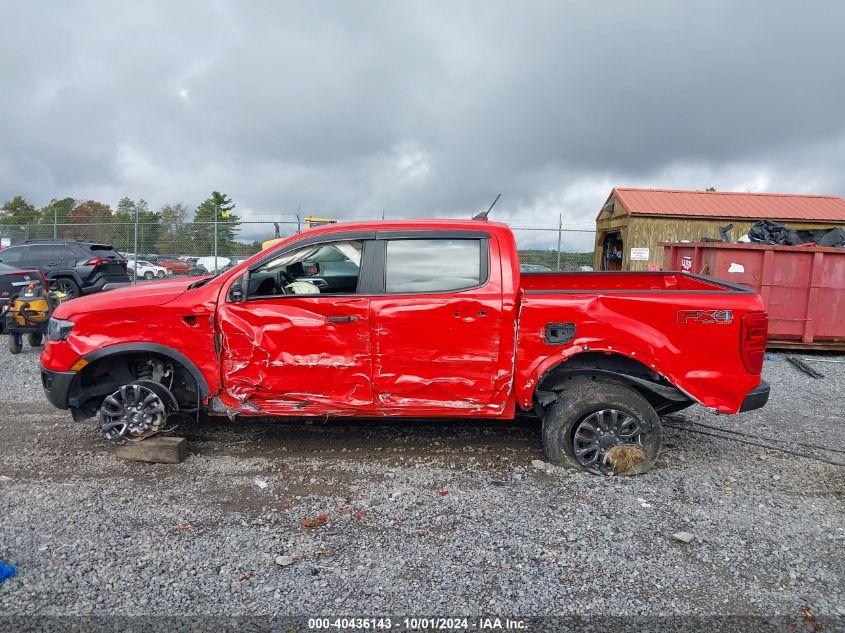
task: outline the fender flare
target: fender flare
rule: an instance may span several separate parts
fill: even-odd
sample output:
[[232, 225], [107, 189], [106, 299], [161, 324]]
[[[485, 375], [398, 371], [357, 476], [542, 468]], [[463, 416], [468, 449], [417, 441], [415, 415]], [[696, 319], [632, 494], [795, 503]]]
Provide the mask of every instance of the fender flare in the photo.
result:
[[642, 366], [665, 379], [669, 383], [665, 385], [644, 378], [623, 369], [611, 369], [604, 367], [571, 367], [563, 372], [570, 376], [581, 376], [592, 375], [615, 381], [650, 392], [668, 401], [681, 402], [699, 402], [697, 398], [678, 386], [673, 379], [662, 372], [656, 363], [651, 363], [645, 360], [647, 357], [643, 351], [630, 348], [622, 348], [618, 345], [614, 347], [606, 346], [596, 346], [586, 350], [577, 346], [559, 357], [549, 356], [535, 370], [529, 383], [527, 393], [538, 402], [548, 401], [551, 394], [548, 389], [540, 389], [543, 381], [556, 369], [586, 353], [601, 354], [628, 360]]
[[112, 345], [96, 350], [82, 357], [90, 363], [125, 353], [145, 352], [158, 354], [169, 358], [181, 364], [195, 379], [201, 398], [206, 398], [209, 394], [209, 386], [203, 374], [195, 364], [183, 354], [177, 350], [160, 344], [139, 342]]
[[[576, 368], [563, 372], [569, 376], [597, 376], [644, 389], [668, 400], [678, 402], [688, 401], [689, 397], [673, 385], [663, 385], [627, 373], [600, 368]], [[535, 395], [539, 403], [544, 407], [555, 399], [553, 392], [564, 386], [566, 382], [556, 382], [547, 390], [535, 390]]]
[[49, 283], [61, 278], [68, 278], [73, 280], [81, 290], [84, 285], [80, 276], [75, 270], [61, 269], [57, 271], [45, 272], [45, 276], [48, 280]]

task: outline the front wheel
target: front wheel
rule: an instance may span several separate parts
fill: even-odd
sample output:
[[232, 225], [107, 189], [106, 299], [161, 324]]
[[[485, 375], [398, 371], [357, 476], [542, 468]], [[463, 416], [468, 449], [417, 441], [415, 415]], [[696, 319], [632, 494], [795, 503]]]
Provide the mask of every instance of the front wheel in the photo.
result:
[[19, 354], [22, 350], [23, 346], [22, 337], [20, 334], [12, 333], [9, 336], [9, 349], [12, 354]]
[[40, 333], [29, 333], [27, 338], [30, 346], [34, 348], [41, 346], [43, 342], [43, 335]]
[[143, 278], [146, 280], [152, 280], [154, 277], [154, 273], [151, 271], [147, 271], [143, 273]]
[[598, 381], [575, 382], [559, 394], [557, 401], [543, 415], [543, 443], [548, 460], [559, 465], [573, 465], [598, 474], [641, 474], [647, 472], [655, 463], [662, 440], [662, 430], [659, 418], [652, 406], [634, 389], [620, 384]]
[[164, 271], [157, 271], [156, 276], [159, 278], [164, 278], [166, 274]]

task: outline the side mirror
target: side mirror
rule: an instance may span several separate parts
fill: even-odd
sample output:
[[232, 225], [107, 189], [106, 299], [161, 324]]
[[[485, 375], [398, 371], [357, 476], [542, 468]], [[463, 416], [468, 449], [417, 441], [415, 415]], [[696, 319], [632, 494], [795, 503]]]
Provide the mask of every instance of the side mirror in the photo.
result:
[[233, 282], [229, 289], [228, 298], [229, 302], [243, 302], [246, 298], [246, 291], [248, 287], [248, 271], [246, 273]]

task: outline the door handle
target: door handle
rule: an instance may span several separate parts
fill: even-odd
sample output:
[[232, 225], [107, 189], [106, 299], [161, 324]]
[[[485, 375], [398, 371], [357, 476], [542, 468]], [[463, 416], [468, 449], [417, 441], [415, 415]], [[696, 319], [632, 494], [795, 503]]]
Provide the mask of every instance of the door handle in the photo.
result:
[[328, 323], [340, 323], [353, 322], [358, 320], [358, 316], [330, 316], [325, 318]]

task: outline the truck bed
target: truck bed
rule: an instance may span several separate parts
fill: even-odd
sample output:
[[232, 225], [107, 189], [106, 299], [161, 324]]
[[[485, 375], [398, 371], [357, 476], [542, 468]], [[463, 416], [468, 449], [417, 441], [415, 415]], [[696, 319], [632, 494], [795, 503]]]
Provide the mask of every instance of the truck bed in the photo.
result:
[[574, 292], [583, 291], [700, 291], [714, 292], [737, 291], [748, 291], [745, 287], [711, 278], [678, 272], [645, 271], [647, 272], [573, 272], [521, 273], [521, 287], [525, 292], [548, 291]]
[[[518, 324], [517, 367], [517, 386], [533, 385], [543, 374], [550, 345], [545, 333], [550, 324], [573, 328], [570, 341], [550, 344], [558, 348], [558, 360], [583, 352], [621, 355], [638, 361], [661, 375], [705, 406], [722, 413], [736, 413], [746, 394], [759, 384], [759, 376], [746, 373], [740, 355], [741, 323], [747, 313], [764, 311], [763, 300], [749, 288], [728, 282], [679, 272], [586, 272], [521, 274], [521, 304]], [[529, 389], [524, 388], [517, 394], [522, 407], [528, 403]]]

